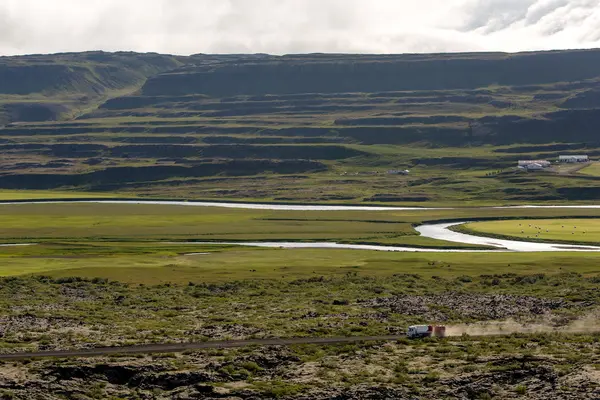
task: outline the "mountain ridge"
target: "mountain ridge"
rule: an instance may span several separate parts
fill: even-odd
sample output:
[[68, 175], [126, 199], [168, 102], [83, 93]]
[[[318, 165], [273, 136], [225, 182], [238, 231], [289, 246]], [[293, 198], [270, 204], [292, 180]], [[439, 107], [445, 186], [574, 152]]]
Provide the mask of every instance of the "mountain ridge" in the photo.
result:
[[[471, 53], [387, 55], [309, 54], [277, 56], [258, 54], [173, 56], [153, 54], [88, 52], [0, 59], [0, 64], [30, 73], [31, 81], [7, 78], [0, 82], [0, 147], [0, 187], [13, 189], [114, 190], [120, 193], [183, 197], [307, 201], [393, 202], [430, 201], [533, 201], [588, 200], [600, 191], [600, 182], [596, 177], [559, 169], [521, 176], [514, 168], [518, 159], [547, 158], [582, 150], [594, 158], [600, 153], [598, 130], [600, 123], [600, 50], [583, 50], [517, 53]], [[35, 71], [42, 66], [60, 70], [59, 79]], [[386, 171], [411, 170], [400, 178]]]

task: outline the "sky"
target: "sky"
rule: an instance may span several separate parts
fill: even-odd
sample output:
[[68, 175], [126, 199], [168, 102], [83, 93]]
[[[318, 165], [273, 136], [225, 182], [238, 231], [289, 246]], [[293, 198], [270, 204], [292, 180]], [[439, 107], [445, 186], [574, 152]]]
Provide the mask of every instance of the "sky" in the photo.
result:
[[261, 53], [280, 54], [321, 52], [352, 53], [412, 53], [478, 51], [520, 51], [600, 47], [600, 0], [0, 0], [0, 55], [8, 55], [96, 50], [154, 52], [185, 55], [200, 53]]

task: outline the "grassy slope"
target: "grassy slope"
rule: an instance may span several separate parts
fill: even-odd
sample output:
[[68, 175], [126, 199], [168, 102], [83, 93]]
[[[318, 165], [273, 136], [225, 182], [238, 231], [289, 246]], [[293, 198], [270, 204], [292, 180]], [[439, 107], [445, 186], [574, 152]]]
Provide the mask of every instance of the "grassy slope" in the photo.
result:
[[63, 54], [9, 57], [0, 57], [0, 75], [2, 79], [0, 86], [0, 123], [72, 119], [95, 109], [110, 98], [126, 95], [139, 90], [149, 76], [175, 68], [181, 64], [176, 57], [146, 54], [89, 52], [87, 53], [67, 53]]
[[[234, 159], [255, 162], [257, 158], [282, 159], [313, 159], [329, 169], [318, 173], [291, 169], [288, 173], [266, 172], [258, 165], [242, 168], [247, 177], [239, 177], [240, 171], [226, 165], [207, 176], [181, 176], [181, 172], [166, 173], [148, 169], [141, 175], [119, 174], [109, 179], [90, 179], [88, 184], [79, 184], [73, 189], [185, 198], [244, 199], [283, 201], [410, 204], [425, 202], [433, 204], [480, 204], [555, 201], [592, 201], [600, 197], [596, 178], [581, 174], [545, 173], [518, 174], [512, 169], [519, 158], [553, 158], [562, 153], [587, 153], [594, 157], [600, 153], [589, 127], [597, 126], [595, 107], [584, 94], [594, 91], [597, 81], [567, 82], [577, 79], [567, 67], [561, 70], [562, 78], [540, 85], [527, 85], [539, 77], [500, 86], [492, 84], [476, 89], [438, 87], [434, 89], [390, 92], [339, 93], [284, 95], [208, 97], [192, 82], [196, 68], [189, 67], [178, 70], [177, 79], [191, 79], [184, 95], [166, 96], [170, 74], [153, 79], [152, 87], [165, 87], [158, 97], [140, 94], [114, 99], [72, 123], [48, 123], [13, 126], [0, 131], [0, 139], [8, 143], [1, 166], [8, 172], [20, 176], [43, 174], [33, 179], [0, 180], [0, 186], [33, 188], [40, 184], [55, 188], [66, 186], [63, 175], [77, 175], [116, 167], [183, 166]], [[278, 60], [284, 64], [299, 65], [316, 61], [310, 57], [289, 57]], [[376, 56], [343, 56], [335, 62], [372, 62]], [[476, 59], [504, 60], [507, 55], [462, 55], [453, 57]], [[590, 109], [562, 109], [566, 99], [575, 99]], [[384, 173], [391, 168], [412, 170], [408, 177], [388, 176]], [[402, 57], [383, 57], [381, 63], [399, 63]], [[363, 155], [344, 157], [344, 149], [360, 151]], [[229, 64], [225, 57], [219, 61], [226, 71]], [[571, 53], [559, 53], [555, 57], [576, 57]], [[326, 56], [318, 56], [319, 62], [329, 63]], [[323, 145], [338, 147], [319, 152]], [[84, 148], [88, 144], [101, 145], [95, 149]], [[530, 55], [544, 60], [547, 54]], [[211, 57], [194, 59], [201, 64]], [[52, 165], [58, 160], [63, 161], [61, 166]], [[435, 61], [437, 56], [422, 57]], [[238, 59], [234, 64], [246, 65]]]
[[118, 195], [109, 193], [87, 192], [61, 191], [35, 190], [0, 190], [0, 201], [6, 201], [17, 200], [21, 201], [30, 200], [41, 200], [64, 199], [71, 199], [108, 198], [114, 198]]
[[600, 163], [592, 163], [592, 164], [579, 171], [581, 174], [593, 176], [597, 177], [600, 176]]

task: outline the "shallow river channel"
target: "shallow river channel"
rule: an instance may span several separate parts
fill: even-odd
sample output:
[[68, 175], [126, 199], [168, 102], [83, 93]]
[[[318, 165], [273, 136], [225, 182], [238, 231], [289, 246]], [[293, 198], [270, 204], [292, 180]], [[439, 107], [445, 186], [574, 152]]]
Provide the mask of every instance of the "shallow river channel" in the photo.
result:
[[[512, 240], [505, 240], [465, 234], [452, 231], [451, 227], [467, 223], [470, 221], [421, 225], [415, 229], [424, 237], [456, 243], [489, 246], [498, 250], [478, 250], [404, 247], [369, 245], [341, 244], [328, 242], [250, 242], [222, 243], [233, 245], [252, 247], [301, 249], [307, 248], [347, 249], [394, 252], [492, 252], [588, 252], [600, 251], [600, 247], [549, 243], [542, 243]], [[453, 208], [386, 207], [372, 206], [303, 205], [262, 204], [254, 203], [195, 202], [191, 201], [162, 201], [140, 200], [77, 200], [73, 201], [46, 201], [4, 202], [0, 205], [77, 203], [158, 205], [206, 207], [292, 211], [413, 211], [448, 210]], [[548, 206], [525, 206], [491, 207], [497, 209], [559, 208], [570, 209], [576, 208], [587, 209], [599, 209], [600, 205]]]

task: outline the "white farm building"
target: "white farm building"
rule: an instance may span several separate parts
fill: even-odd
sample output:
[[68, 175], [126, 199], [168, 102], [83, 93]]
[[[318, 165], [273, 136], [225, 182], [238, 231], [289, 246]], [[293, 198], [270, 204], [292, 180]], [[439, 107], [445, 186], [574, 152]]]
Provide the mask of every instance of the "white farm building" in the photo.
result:
[[540, 164], [536, 163], [531, 163], [533, 164], [528, 164], [525, 168], [528, 170], [543, 170], [544, 168], [545, 167]]
[[387, 174], [392, 175], [407, 175], [411, 172], [408, 170], [389, 170], [388, 169]]
[[559, 156], [559, 161], [562, 163], [582, 163], [589, 162], [589, 157], [586, 155], [563, 155]]
[[[519, 160], [518, 163], [518, 167], [523, 168], [528, 168], [535, 165], [541, 167], [541, 169], [545, 168], [549, 167], [551, 166], [551, 162], [546, 160]], [[540, 169], [540, 168], [535, 167], [533, 168], [529, 168], [532, 169]]]

